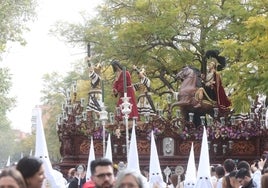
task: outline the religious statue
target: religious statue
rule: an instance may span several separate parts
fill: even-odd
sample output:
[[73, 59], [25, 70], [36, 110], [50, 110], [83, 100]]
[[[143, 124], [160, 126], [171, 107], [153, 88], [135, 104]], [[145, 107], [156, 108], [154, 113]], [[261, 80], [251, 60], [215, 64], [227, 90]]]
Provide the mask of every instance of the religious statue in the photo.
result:
[[[132, 83], [131, 76], [129, 72], [130, 71], [123, 71], [123, 66], [117, 61], [115, 60], [111, 62], [112, 67], [116, 77], [114, 81], [112, 90], [115, 97], [118, 97], [117, 107], [121, 107], [120, 106], [123, 102], [122, 98], [124, 97], [124, 93], [126, 93], [129, 98], [129, 102], [131, 105], [131, 111], [129, 115], [128, 113], [129, 119], [132, 119], [133, 117], [137, 117], [139, 121], [139, 117], [137, 105], [135, 95], [134, 89]], [[117, 118], [120, 120], [122, 120], [122, 113], [120, 113]]]
[[219, 64], [217, 60], [218, 59], [212, 58], [208, 60], [207, 70], [207, 74], [206, 75], [203, 79], [203, 87], [198, 89], [197, 94], [197, 100], [199, 101], [197, 105], [193, 106], [196, 108], [201, 107], [201, 103], [204, 97], [204, 93], [206, 93], [209, 98], [214, 101], [216, 101], [217, 106], [219, 110], [226, 111], [231, 105], [231, 103], [225, 92], [224, 87], [223, 87], [220, 74], [217, 71], [217, 67]]
[[99, 63], [96, 65], [90, 63], [91, 57], [87, 57], [86, 60], [86, 61], [88, 64], [88, 69], [91, 86], [91, 88], [89, 94], [89, 101], [87, 106], [87, 110], [92, 110], [98, 112], [102, 111], [101, 110], [101, 108], [100, 104], [102, 99], [101, 82], [100, 72], [101, 70], [101, 64]]
[[150, 87], [151, 83], [150, 79], [146, 76], [145, 69], [143, 68], [139, 69], [136, 65], [133, 65], [133, 69], [137, 72], [139, 79], [140, 77], [140, 82], [134, 84], [134, 87], [135, 91], [141, 91], [142, 95], [141, 93], [138, 97], [138, 105], [137, 103], [139, 113], [142, 114], [155, 114], [156, 110], [152, 99], [150, 91], [151, 89]]

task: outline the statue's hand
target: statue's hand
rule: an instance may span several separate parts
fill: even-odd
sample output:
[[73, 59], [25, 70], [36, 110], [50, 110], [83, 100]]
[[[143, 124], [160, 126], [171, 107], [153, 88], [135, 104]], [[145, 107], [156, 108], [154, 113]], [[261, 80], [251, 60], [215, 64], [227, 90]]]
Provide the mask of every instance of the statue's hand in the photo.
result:
[[114, 88], [113, 87], [113, 91], [112, 91], [115, 97], [119, 96], [118, 95], [118, 91]]

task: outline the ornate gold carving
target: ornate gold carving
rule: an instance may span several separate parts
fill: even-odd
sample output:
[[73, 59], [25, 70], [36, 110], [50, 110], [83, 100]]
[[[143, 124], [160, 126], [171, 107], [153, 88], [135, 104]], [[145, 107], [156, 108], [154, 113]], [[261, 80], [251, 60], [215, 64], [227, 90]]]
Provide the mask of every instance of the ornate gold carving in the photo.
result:
[[[183, 155], [187, 155], [188, 156], [190, 152], [192, 141], [184, 141], [184, 142], [180, 144], [179, 149], [179, 154]], [[200, 153], [201, 147], [201, 143], [194, 143], [194, 152], [196, 153]]]
[[150, 141], [148, 140], [139, 140], [137, 144], [138, 149], [138, 153], [141, 154], [150, 154]]
[[237, 155], [247, 155], [254, 154], [252, 155], [256, 154], [256, 146], [250, 141], [235, 141], [233, 145], [232, 154]]
[[90, 142], [89, 144], [88, 140], [84, 140], [80, 146], [80, 152], [83, 154], [88, 154], [89, 152]]

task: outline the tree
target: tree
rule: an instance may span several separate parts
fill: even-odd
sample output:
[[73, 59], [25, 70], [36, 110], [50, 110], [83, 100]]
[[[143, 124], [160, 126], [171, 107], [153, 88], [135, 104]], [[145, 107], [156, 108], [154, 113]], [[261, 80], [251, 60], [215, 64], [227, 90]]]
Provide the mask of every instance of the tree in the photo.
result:
[[[0, 21], [1, 19], [0, 28], [1, 32], [0, 39], [0, 61], [1, 59], [1, 55], [6, 49], [8, 42], [17, 42], [23, 45], [27, 42], [22, 37], [24, 31], [28, 31], [29, 29], [26, 24], [29, 21], [34, 19], [35, 15], [36, 1], [34, 0], [22, 0], [18, 1], [7, 0], [1, 1], [0, 12]], [[14, 154], [17, 150], [15, 149], [16, 144], [14, 132], [12, 131], [10, 126], [10, 122], [7, 117], [7, 112], [13, 108], [15, 104], [15, 98], [8, 96], [11, 86], [11, 76], [7, 68], [1, 68], [0, 71], [0, 104], [1, 102], [0, 111], [0, 158], [4, 160], [10, 155]], [[1, 160], [1, 167], [3, 163]]]
[[[85, 24], [73, 24], [59, 23], [54, 31], [60, 35], [66, 41], [75, 44], [83, 44], [88, 43], [92, 44], [93, 51], [108, 65], [111, 60], [115, 58], [120, 60], [126, 65], [135, 64], [147, 66], [147, 73], [150, 78], [155, 81], [154, 87], [166, 89], [157, 81], [164, 73], [169, 81], [174, 81], [176, 71], [180, 69], [184, 65], [188, 64], [200, 67], [202, 72], [206, 73], [206, 61], [205, 54], [207, 50], [216, 49], [222, 52], [225, 48], [224, 54], [227, 58], [227, 69], [222, 71], [224, 83], [230, 90], [235, 87], [240, 94], [239, 96], [243, 95], [242, 101], [236, 96], [230, 96], [234, 101], [233, 103], [238, 112], [248, 110], [248, 104], [244, 103], [247, 100], [248, 84], [234, 84], [234, 82], [240, 83], [241, 79], [238, 78], [237, 71], [249, 63], [248, 59], [242, 60], [247, 57], [238, 46], [253, 37], [253, 33], [248, 32], [248, 27], [244, 24], [253, 17], [263, 15], [266, 17], [266, 8], [263, 1], [237, 1], [233, 0], [227, 1], [210, 0], [200, 1], [164, 0], [160, 1], [155, 0], [151, 1], [139, 0], [134, 1], [106, 0], [103, 5], [99, 7], [99, 13], [97, 17], [93, 19], [87, 19], [85, 15]], [[224, 41], [234, 42], [234, 44], [227, 54]], [[247, 80], [254, 85], [259, 84], [253, 79]], [[255, 90], [251, 90], [253, 95], [261, 91]], [[248, 74], [242, 74], [243, 79], [247, 79]], [[237, 47], [236, 51], [230, 50]], [[237, 62], [243, 60], [243, 64]]]
[[7, 112], [13, 108], [15, 102], [15, 98], [10, 97], [8, 96], [11, 86], [11, 77], [9, 73], [9, 70], [5, 68], [0, 68], [0, 78], [1, 82], [0, 91], [0, 104], [1, 102], [0, 109], [0, 158], [3, 159], [7, 159], [9, 155], [13, 152], [13, 147], [14, 149], [15, 141], [14, 143], [15, 138], [12, 131], [11, 132], [10, 122], [7, 117]]
[[245, 20], [239, 24], [239, 37], [235, 38], [227, 38], [219, 42], [219, 44], [223, 50], [223, 54], [229, 58], [230, 65], [226, 71], [226, 78], [234, 90], [232, 93], [232, 97], [235, 105], [238, 110], [244, 111], [248, 110], [250, 106], [248, 99], [248, 97], [253, 97], [257, 94], [263, 94], [267, 95], [268, 89], [268, 84], [266, 83], [268, 66], [266, 65], [268, 50], [267, 52], [267, 47], [268, 43], [267, 36], [267, 6], [264, 6], [263, 1], [254, 1], [253, 4], [248, 4], [248, 10], [257, 12], [257, 15], [246, 16]]
[[1, 32], [0, 39], [0, 54], [5, 51], [7, 43], [10, 42], [18, 42], [22, 45], [23, 45], [27, 42], [23, 39], [22, 35], [24, 31], [28, 31], [29, 29], [26, 24], [27, 22], [32, 20], [35, 16], [35, 9], [37, 5], [35, 0], [22, 0], [18, 1], [8, 0], [4, 0], [6, 1], [1, 1], [0, 12], [0, 21], [1, 19], [0, 28]]

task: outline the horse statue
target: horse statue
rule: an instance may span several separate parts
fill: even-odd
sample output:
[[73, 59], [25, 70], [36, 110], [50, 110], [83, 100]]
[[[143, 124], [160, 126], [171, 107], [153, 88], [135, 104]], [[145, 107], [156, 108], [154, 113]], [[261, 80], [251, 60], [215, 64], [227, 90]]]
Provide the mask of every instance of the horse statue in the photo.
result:
[[219, 105], [215, 97], [209, 97], [212, 96], [216, 96], [215, 92], [211, 94], [212, 90], [208, 92], [206, 91], [205, 86], [204, 84], [203, 86], [203, 79], [201, 78], [201, 74], [199, 70], [193, 67], [189, 66], [185, 66], [181, 71], [177, 73], [177, 79], [180, 79], [182, 82], [179, 90], [178, 101], [173, 104], [172, 107], [179, 106], [181, 111], [182, 117], [187, 120], [189, 119], [189, 113], [193, 113], [194, 114], [193, 121], [196, 126], [200, 125], [201, 119], [200, 121], [200, 116], [204, 116], [207, 114], [214, 116], [216, 108], [217, 110], [218, 108], [218, 113], [223, 111], [223, 107], [219, 106]]

